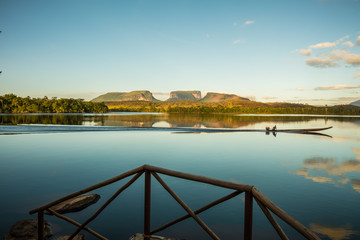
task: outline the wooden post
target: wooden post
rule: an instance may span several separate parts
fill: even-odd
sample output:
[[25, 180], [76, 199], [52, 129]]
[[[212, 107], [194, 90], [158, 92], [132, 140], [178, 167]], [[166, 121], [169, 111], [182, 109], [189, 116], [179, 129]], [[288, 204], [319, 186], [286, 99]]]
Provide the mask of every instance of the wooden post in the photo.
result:
[[247, 191], [245, 194], [245, 208], [244, 231], [244, 239], [247, 240], [251, 240], [252, 238], [252, 229], [253, 211], [253, 197], [251, 192]]
[[38, 240], [44, 240], [44, 213], [45, 212], [42, 211], [38, 212]]
[[145, 187], [144, 206], [144, 238], [145, 240], [149, 239], [150, 232], [151, 218], [151, 175], [150, 171], [146, 170], [145, 173]]

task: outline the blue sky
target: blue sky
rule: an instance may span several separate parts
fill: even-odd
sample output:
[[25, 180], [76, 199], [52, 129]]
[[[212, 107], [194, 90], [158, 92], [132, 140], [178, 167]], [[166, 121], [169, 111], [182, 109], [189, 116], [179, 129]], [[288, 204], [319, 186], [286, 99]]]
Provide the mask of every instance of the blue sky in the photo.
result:
[[171, 90], [200, 90], [204, 94], [210, 91], [232, 93], [260, 101], [282, 101], [306, 103], [315, 105], [346, 103], [360, 99], [360, 0], [305, 0], [243, 1], [147, 0], [140, 1], [60, 0], [45, 1], [33, 0], [0, 0], [0, 72], [0, 95], [14, 93], [20, 96], [43, 97], [69, 97], [90, 99], [105, 92], [124, 92], [136, 90], [149, 90], [155, 93], [155, 97], [166, 99]]

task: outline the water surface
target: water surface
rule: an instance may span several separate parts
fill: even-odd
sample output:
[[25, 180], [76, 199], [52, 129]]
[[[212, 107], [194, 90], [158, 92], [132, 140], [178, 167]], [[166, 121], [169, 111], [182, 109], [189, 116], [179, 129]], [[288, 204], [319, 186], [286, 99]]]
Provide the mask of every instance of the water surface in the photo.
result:
[[[74, 132], [61, 133], [0, 135], [0, 190], [2, 194], [0, 201], [0, 236], [4, 235], [14, 222], [20, 219], [29, 218], [28, 211], [65, 195], [97, 183], [144, 164], [149, 164], [161, 167], [255, 186], [281, 208], [318, 234], [323, 239], [360, 239], [360, 233], [360, 143], [360, 118], [337, 116], [328, 117], [318, 116], [251, 116], [223, 114], [202, 115], [128, 114], [66, 114], [0, 115], [0, 124], [4, 127], [16, 124], [34, 124], [142, 127], [179, 127], [260, 129], [275, 125], [280, 129], [291, 128], [334, 127], [324, 132], [332, 137], [280, 133], [275, 136], [262, 133], [221, 133], [175, 134], [170, 131]], [[137, 232], [142, 232], [143, 216], [143, 176], [123, 193], [89, 226], [110, 239], [125, 239]], [[234, 239], [243, 234], [244, 195], [239, 196], [199, 215], [222, 239]], [[162, 176], [170, 187], [194, 210], [231, 192], [220, 188]], [[152, 229], [186, 213], [153, 178], [152, 207]], [[165, 236], [192, 239], [211, 239], [191, 218], [160, 233]], [[254, 239], [274, 239], [276, 234], [256, 204], [254, 208]], [[97, 204], [80, 213], [67, 215], [80, 222], [86, 219], [120, 187], [129, 179], [96, 191], [103, 197]], [[52, 224], [54, 235], [74, 232], [73, 226], [54, 217], [47, 216], [46, 220]], [[280, 222], [290, 239], [304, 239], [284, 223]]]

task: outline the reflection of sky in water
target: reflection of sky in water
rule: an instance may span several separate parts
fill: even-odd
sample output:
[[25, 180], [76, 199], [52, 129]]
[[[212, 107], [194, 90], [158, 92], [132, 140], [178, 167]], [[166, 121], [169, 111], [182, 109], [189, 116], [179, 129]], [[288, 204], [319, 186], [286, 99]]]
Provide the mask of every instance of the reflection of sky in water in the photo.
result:
[[[146, 163], [175, 170], [241, 183], [254, 185], [274, 202], [298, 220], [326, 239], [360, 239], [360, 210], [358, 206], [360, 198], [360, 164], [359, 125], [349, 122], [334, 121], [330, 119], [325, 125], [335, 127], [325, 132], [334, 138], [316, 136], [278, 133], [277, 138], [260, 133], [174, 134], [166, 132], [108, 132], [10, 135], [0, 135], [1, 166], [0, 171], [0, 190], [3, 194], [0, 200], [0, 236], [4, 235], [12, 223], [30, 216], [26, 213], [33, 208], [72, 192], [112, 177]], [[141, 232], [143, 183], [140, 182], [126, 192], [109, 211], [105, 211], [100, 220], [93, 223], [95, 230], [101, 233], [109, 233], [112, 238], [125, 238], [136, 232]], [[227, 236], [230, 240], [233, 234], [241, 234], [243, 209], [241, 195], [228, 203], [221, 205], [200, 216], [221, 236]], [[229, 192], [208, 186], [190, 184], [185, 181], [163, 177], [170, 186], [194, 209], [223, 196]], [[184, 213], [180, 208], [167, 197], [166, 193], [154, 183], [154, 191], [159, 193], [154, 195], [154, 227]], [[254, 239], [268, 239], [276, 234], [258, 208], [254, 209]], [[285, 123], [265, 120], [248, 125], [258, 129], [266, 125], [277, 124], [278, 128], [309, 127], [323, 127], [326, 123], [322, 120], [301, 121]], [[177, 225], [164, 233], [176, 237], [186, 237], [186, 233], [194, 233], [195, 237], [186, 239], [206, 239], [201, 230], [190, 220], [183, 224]], [[115, 186], [101, 191], [102, 201], [106, 201], [106, 197], [116, 191]], [[128, 216], [125, 220], [113, 221], [111, 213]], [[282, 224], [292, 239], [298, 239], [297, 235]], [[70, 228], [63, 226], [62, 221], [50, 220], [65, 230]], [[163, 206], [174, 207], [174, 210], [160, 211]], [[108, 226], [103, 226], [100, 221], [107, 221]], [[85, 212], [80, 218], [88, 216]]]

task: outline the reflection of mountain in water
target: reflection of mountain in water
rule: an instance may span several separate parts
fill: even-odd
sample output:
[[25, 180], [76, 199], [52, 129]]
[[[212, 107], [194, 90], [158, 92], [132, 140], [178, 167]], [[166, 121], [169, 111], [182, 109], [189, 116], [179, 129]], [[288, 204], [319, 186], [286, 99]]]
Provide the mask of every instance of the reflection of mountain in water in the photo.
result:
[[140, 114], [117, 114], [111, 115], [83, 114], [23, 114], [19, 115], [15, 114], [11, 115], [0, 115], [0, 124], [5, 125], [30, 124], [51, 124], [74, 125], [88, 125], [111, 126], [138, 127], [151, 127], [158, 122], [166, 122], [172, 127], [196, 127], [219, 128], [242, 128], [259, 123], [271, 122], [276, 124], [285, 123], [301, 123], [316, 120], [327, 122], [328, 119], [340, 122], [348, 122], [356, 124], [360, 124], [360, 121], [356, 118], [342, 117], [338, 118], [334, 118], [311, 116], [281, 116], [277, 115], [273, 116], [263, 116], [259, 115], [255, 116], [247, 116], [231, 114]]

